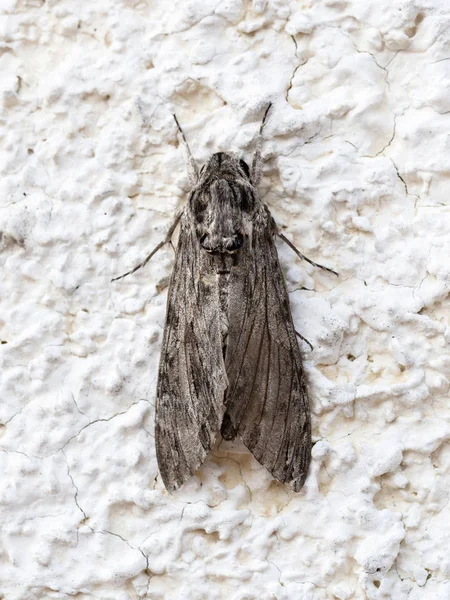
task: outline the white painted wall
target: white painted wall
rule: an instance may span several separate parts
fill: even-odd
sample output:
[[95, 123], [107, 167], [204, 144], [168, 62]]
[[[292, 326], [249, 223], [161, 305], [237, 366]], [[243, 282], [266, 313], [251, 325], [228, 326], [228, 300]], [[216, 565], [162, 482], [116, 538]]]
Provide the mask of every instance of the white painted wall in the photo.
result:
[[[354, 599], [441, 600], [450, 598], [448, 547], [450, 466], [449, 353], [450, 221], [450, 8], [445, 0], [192, 1], [135, 0], [2, 0], [0, 11], [0, 325], [1, 397], [0, 478], [0, 593], [5, 600], [61, 599], [290, 600]], [[340, 271], [339, 280], [299, 262], [289, 248], [280, 245], [296, 326], [316, 347], [304, 353], [310, 383], [314, 438], [313, 461], [305, 488], [298, 495], [273, 480], [240, 445], [221, 443], [199, 473], [177, 493], [169, 497], [158, 478], [153, 435], [154, 398], [168, 279], [174, 255], [170, 247], [160, 252], [150, 265], [114, 285], [110, 279], [136, 265], [163, 236], [188, 189], [183, 159], [171, 113], [175, 110], [200, 163], [217, 150], [232, 150], [248, 157], [267, 100], [274, 101], [264, 141], [265, 175], [261, 192], [285, 232], [308, 256]]]

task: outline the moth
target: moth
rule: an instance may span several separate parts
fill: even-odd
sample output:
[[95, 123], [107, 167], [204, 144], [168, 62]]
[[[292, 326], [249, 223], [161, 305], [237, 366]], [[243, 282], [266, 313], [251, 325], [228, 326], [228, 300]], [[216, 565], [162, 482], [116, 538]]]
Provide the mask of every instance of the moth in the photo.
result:
[[167, 491], [175, 491], [199, 469], [220, 433], [227, 441], [239, 436], [256, 459], [280, 482], [289, 483], [298, 492], [305, 482], [311, 458], [311, 422], [307, 389], [301, 355], [291, 314], [289, 299], [275, 244], [276, 235], [284, 240], [302, 260], [338, 275], [333, 271], [308, 259], [279, 231], [269, 210], [258, 195], [257, 189], [262, 173], [261, 145], [263, 129], [269, 109], [269, 104], [262, 120], [251, 165], [230, 153], [218, 152], [199, 170], [175, 115], [175, 119], [187, 156], [189, 182], [192, 187], [185, 206], [175, 219], [166, 236], [142, 263], [118, 279], [134, 272], [147, 263], [162, 246], [170, 241], [177, 226], [180, 230], [169, 288], [157, 387], [155, 426], [156, 453], [161, 476]]

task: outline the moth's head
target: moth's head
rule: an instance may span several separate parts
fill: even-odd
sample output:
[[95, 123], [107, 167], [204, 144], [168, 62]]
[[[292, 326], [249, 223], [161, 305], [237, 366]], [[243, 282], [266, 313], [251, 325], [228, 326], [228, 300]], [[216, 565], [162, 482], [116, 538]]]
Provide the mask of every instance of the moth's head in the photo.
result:
[[244, 179], [250, 182], [250, 169], [245, 161], [231, 154], [223, 152], [219, 152], [212, 155], [208, 161], [208, 162], [203, 165], [200, 171], [200, 183], [208, 180], [212, 178], [230, 180]]

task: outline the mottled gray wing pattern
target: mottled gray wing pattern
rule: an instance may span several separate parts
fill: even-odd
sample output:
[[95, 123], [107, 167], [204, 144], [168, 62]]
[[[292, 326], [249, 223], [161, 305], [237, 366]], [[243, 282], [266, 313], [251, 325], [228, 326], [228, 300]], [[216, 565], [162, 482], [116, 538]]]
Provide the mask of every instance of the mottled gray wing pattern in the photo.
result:
[[302, 488], [306, 477], [310, 461], [311, 441], [310, 410], [300, 352], [290, 310], [289, 298], [275, 247], [270, 213], [266, 210], [255, 219], [250, 243], [241, 249], [237, 265], [230, 276], [229, 299], [229, 328], [225, 364], [229, 383], [226, 395], [227, 409], [222, 430], [223, 437], [231, 440], [237, 433], [259, 462], [280, 482], [292, 482], [295, 492]]
[[217, 277], [209, 277], [209, 255], [201, 250], [192, 228], [189, 216], [186, 211], [181, 219], [180, 233], [168, 295], [166, 321], [163, 338], [157, 390], [155, 429], [156, 452], [161, 475], [166, 488], [170, 491], [175, 490], [191, 476], [200, 466], [213, 445], [222, 422], [225, 409], [224, 396], [227, 383], [222, 352], [222, 339], [220, 329]]

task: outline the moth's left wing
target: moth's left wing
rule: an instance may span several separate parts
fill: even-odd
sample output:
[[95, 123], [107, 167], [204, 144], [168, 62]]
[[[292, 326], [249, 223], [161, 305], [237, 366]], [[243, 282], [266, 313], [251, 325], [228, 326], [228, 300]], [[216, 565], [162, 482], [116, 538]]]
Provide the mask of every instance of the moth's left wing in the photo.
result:
[[306, 478], [310, 461], [311, 447], [310, 411], [301, 356], [291, 315], [288, 294], [279, 262], [270, 225], [271, 216], [267, 212], [267, 220], [263, 217], [254, 224], [251, 243], [240, 250], [238, 263], [230, 275], [229, 300], [229, 327], [225, 363], [229, 384], [226, 397], [227, 409], [221, 434], [227, 439], [232, 439], [237, 433], [259, 462], [280, 482], [292, 482], [295, 491], [300, 490]]
[[215, 272], [211, 271], [210, 256], [201, 249], [192, 228], [189, 216], [185, 213], [181, 219], [181, 226], [174, 267], [168, 293], [166, 322], [164, 330], [159, 370], [156, 405], [155, 432], [156, 449], [159, 468], [165, 487], [170, 491], [175, 490], [197, 471], [211, 449], [219, 432], [225, 410], [224, 397], [227, 382], [222, 352], [222, 338], [220, 328], [219, 301]]

